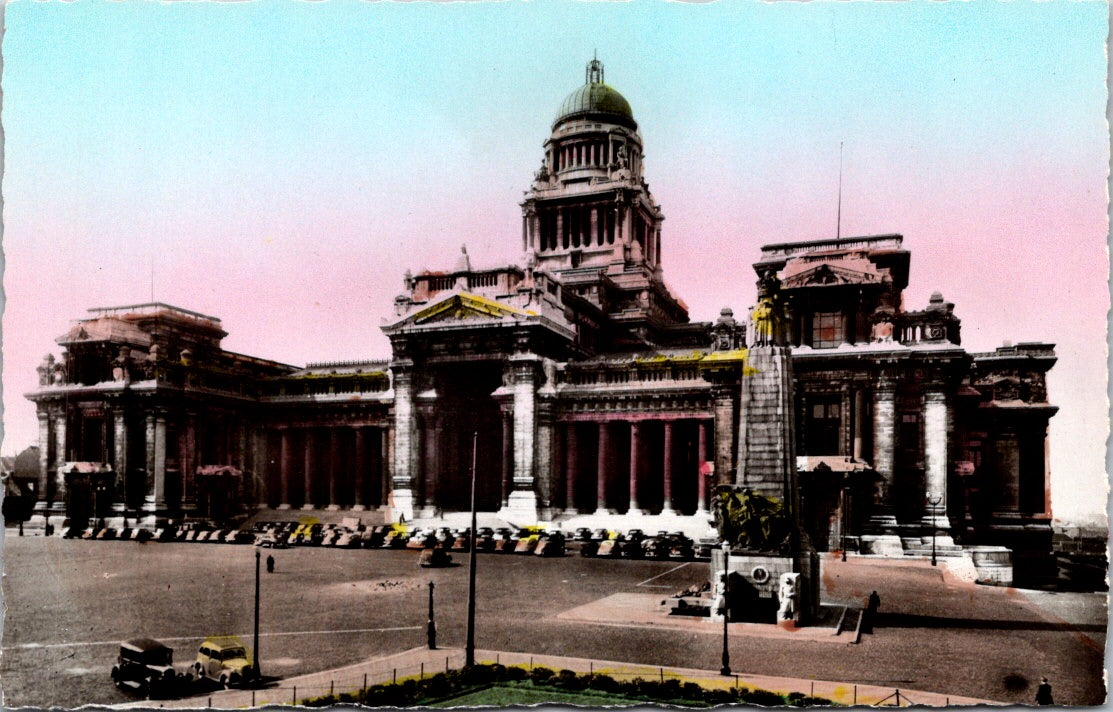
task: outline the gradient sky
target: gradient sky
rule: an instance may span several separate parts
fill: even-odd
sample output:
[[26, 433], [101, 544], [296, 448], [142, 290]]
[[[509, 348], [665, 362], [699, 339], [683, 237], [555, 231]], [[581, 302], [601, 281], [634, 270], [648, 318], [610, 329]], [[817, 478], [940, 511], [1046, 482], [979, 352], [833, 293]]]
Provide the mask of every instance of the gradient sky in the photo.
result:
[[539, 163], [556, 107], [584, 81], [584, 65], [597, 50], [610, 83], [630, 101], [644, 137], [646, 178], [666, 215], [662, 248], [666, 280], [699, 321], [713, 319], [723, 305], [743, 314], [755, 295], [752, 264], [764, 243], [835, 236], [840, 142], [845, 142], [841, 235], [901, 232], [913, 256], [906, 307], [920, 310], [935, 289], [955, 304], [968, 350], [990, 350], [1006, 340], [1055, 342], [1060, 359], [1050, 378], [1051, 400], [1062, 408], [1051, 427], [1052, 506], [1061, 520], [1103, 515], [1105, 503], [1108, 132], [1105, 123], [1107, 4], [1096, 1], [777, 3], [582, 2], [430, 3], [44, 3], [16, 0], [6, 5], [3, 44], [4, 210], [3, 453], [35, 443], [37, 423], [25, 393], [37, 385], [35, 367], [61, 333], [88, 308], [143, 302], [153, 298], [222, 318], [228, 349], [295, 364], [390, 355], [380, 327], [408, 269], [451, 267], [463, 242], [477, 267], [520, 261], [520, 199]]

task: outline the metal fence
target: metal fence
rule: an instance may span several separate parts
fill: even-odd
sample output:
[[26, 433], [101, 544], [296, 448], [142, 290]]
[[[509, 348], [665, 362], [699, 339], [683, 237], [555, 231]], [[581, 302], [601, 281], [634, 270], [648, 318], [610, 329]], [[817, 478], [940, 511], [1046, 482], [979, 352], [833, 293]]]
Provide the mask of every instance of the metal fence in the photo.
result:
[[[637, 679], [662, 682], [694, 683], [706, 689], [733, 690], [741, 689], [762, 690], [784, 695], [791, 693], [830, 700], [838, 704], [889, 707], [951, 705], [951, 698], [940, 694], [916, 692], [910, 694], [898, 688], [824, 681], [756, 678], [744, 674], [716, 675], [700, 671], [640, 665], [631, 665], [512, 653], [494, 653], [492, 657], [480, 656], [477, 662], [522, 667], [530, 671], [540, 667], [548, 668], [558, 675], [561, 670], [571, 670], [579, 674], [606, 675], [617, 681], [626, 682]], [[284, 682], [255, 689], [230, 690], [215, 692], [206, 698], [190, 697], [192, 707], [239, 708], [273, 705], [301, 705], [310, 700], [332, 695], [351, 695], [353, 703], [361, 692], [374, 685], [419, 680], [464, 667], [465, 658], [462, 650], [429, 651], [424, 660], [413, 664], [412, 657], [393, 663], [388, 659], [366, 663], [335, 671], [300, 677], [297, 683]], [[956, 704], [971, 704], [961, 698], [955, 698]]]

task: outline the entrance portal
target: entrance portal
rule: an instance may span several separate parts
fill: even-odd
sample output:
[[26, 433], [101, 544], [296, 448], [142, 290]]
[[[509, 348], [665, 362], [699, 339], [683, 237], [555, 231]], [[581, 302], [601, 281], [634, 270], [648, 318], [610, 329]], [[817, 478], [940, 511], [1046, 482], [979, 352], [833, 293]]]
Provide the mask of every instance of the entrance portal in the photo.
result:
[[436, 462], [435, 484], [431, 499], [434, 504], [444, 510], [464, 511], [470, 509], [470, 493], [473, 433], [478, 433], [476, 453], [476, 506], [481, 511], [497, 511], [509, 493], [503, 491], [503, 438], [502, 417], [499, 405], [491, 395], [502, 383], [502, 362], [484, 361], [443, 365], [437, 368], [435, 379], [437, 397], [437, 451], [435, 457], [426, 460]]

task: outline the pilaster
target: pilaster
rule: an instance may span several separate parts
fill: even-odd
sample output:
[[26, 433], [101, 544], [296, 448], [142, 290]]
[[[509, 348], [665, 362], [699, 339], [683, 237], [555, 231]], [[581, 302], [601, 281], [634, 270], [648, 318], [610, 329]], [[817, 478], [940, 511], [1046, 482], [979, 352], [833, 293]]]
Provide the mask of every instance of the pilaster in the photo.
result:
[[126, 505], [127, 493], [127, 482], [128, 464], [127, 460], [128, 444], [128, 435], [124, 411], [121, 407], [113, 413], [114, 441], [113, 465], [116, 473], [116, 488], [115, 501]]
[[291, 508], [290, 501], [290, 473], [292, 466], [291, 435], [288, 427], [279, 426], [280, 438], [280, 450], [279, 463], [280, 467], [279, 478], [279, 504], [277, 510], [287, 510]]
[[357, 511], [362, 511], [366, 509], [366, 500], [365, 496], [366, 482], [365, 484], [367, 466], [365, 428], [361, 426], [354, 426], [354, 472], [353, 483], [354, 493], [352, 510]]
[[50, 500], [49, 484], [51, 467], [50, 452], [51, 442], [50, 438], [51, 432], [51, 417], [49, 413], [41, 410], [37, 413], [38, 421], [39, 468], [37, 484], [37, 496], [36, 509], [45, 508]]
[[166, 509], [166, 441], [167, 425], [165, 416], [161, 414], [155, 418], [154, 431], [154, 475], [153, 490], [154, 506], [156, 511], [162, 511]]
[[508, 366], [510, 370], [513, 396], [514, 453], [513, 489], [504, 508], [499, 515], [511, 521], [536, 521], [538, 515], [537, 484], [537, 374], [540, 358], [533, 353], [520, 353], [510, 357]]
[[414, 409], [413, 376], [413, 362], [408, 359], [392, 362], [391, 369], [393, 374], [394, 400], [393, 452], [392, 495], [390, 502], [396, 516], [397, 520], [412, 520], [414, 516], [414, 500], [413, 491], [416, 474], [416, 416]]
[[[923, 521], [925, 525], [939, 529], [949, 529], [949, 520], [947, 516], [947, 476], [948, 442], [947, 432], [948, 420], [948, 404], [946, 394], [936, 386], [928, 386], [924, 394], [924, 409], [925, 485], [924, 500], [927, 504]], [[933, 507], [931, 502], [937, 502]]]

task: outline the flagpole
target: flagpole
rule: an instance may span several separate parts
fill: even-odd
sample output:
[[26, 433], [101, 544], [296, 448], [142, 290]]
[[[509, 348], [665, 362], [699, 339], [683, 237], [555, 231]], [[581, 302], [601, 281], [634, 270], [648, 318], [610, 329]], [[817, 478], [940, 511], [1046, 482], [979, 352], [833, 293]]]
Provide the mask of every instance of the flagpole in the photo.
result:
[[472, 667], [475, 663], [475, 644], [474, 640], [475, 614], [476, 563], [476, 459], [478, 434], [476, 430], [473, 434], [473, 448], [471, 470], [471, 522], [469, 548], [469, 578], [466, 645], [465, 650], [465, 667]]

